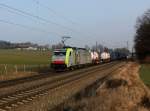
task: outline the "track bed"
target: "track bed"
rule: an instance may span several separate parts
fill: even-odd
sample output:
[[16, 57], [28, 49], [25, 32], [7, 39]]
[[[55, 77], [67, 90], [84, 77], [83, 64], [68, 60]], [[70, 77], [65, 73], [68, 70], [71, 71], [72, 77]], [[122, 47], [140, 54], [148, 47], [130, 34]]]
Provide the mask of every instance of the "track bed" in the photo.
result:
[[[107, 76], [120, 67], [126, 63], [124, 63], [114, 62], [101, 65], [91, 67], [84, 69], [78, 70], [71, 72], [67, 72], [61, 75], [48, 77], [49, 76], [40, 78], [42, 79], [32, 78], [34, 79], [29, 81], [29, 80], [22, 82], [20, 82], [20, 84], [7, 85], [4, 86], [6, 87], [1, 87], [0, 90], [2, 92], [4, 92], [0, 94], [0, 109], [3, 110], [22, 110], [26, 111], [30, 109], [31, 108], [33, 108], [32, 111], [36, 111], [40, 110], [41, 107], [43, 111], [50, 110], [54, 108], [58, 105], [78, 92], [82, 89], [85, 88], [94, 82], [98, 79], [102, 78]], [[40, 106], [43, 105], [39, 103], [44, 103], [44, 106]], [[23, 108], [25, 104], [26, 108]], [[22, 108], [24, 109], [19, 109]]]

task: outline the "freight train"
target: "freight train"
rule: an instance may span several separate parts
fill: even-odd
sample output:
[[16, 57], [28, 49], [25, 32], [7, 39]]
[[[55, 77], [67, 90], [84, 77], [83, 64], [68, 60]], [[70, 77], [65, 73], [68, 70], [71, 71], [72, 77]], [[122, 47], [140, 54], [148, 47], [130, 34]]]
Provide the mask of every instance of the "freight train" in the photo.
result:
[[95, 51], [91, 51], [84, 48], [69, 47], [65, 47], [60, 49], [55, 49], [53, 52], [51, 64], [51, 68], [55, 70], [60, 70], [61, 72], [61, 70], [77, 68], [87, 65], [96, 64], [98, 64], [102, 62], [102, 63], [109, 62], [112, 60], [116, 60], [118, 59], [116, 58], [121, 59], [120, 55], [118, 54], [117, 56], [114, 52], [113, 55], [114, 53], [113, 57], [109, 52], [103, 52], [100, 54], [99, 52]]

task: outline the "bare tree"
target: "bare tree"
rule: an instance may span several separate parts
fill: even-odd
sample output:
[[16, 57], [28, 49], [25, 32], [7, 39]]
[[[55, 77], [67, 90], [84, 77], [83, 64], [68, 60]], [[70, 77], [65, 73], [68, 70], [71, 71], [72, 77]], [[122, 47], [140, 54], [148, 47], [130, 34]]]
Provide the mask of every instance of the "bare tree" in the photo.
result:
[[143, 14], [140, 18], [139, 17], [136, 24], [136, 28], [135, 43], [135, 48], [137, 56], [137, 58], [141, 61], [145, 61], [150, 62], [150, 10], [149, 10]]
[[52, 45], [52, 49], [56, 49], [63, 48], [64, 45], [61, 43], [57, 43], [59, 44]]

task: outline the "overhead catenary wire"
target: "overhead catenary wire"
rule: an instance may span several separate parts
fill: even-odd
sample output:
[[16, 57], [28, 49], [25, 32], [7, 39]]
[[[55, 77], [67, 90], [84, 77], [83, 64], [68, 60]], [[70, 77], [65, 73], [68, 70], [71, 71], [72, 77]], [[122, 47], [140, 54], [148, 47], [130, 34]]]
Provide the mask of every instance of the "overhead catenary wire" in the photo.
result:
[[[85, 34], [83, 32], [76, 30], [74, 30], [74, 29], [63, 25], [52, 21], [48, 19], [46, 19], [38, 15], [35, 15], [29, 12], [27, 12], [23, 10], [16, 8], [13, 7], [3, 3], [0, 3], [0, 6], [7, 8], [20, 13], [25, 15], [31, 17], [40, 21], [42, 21], [48, 24], [53, 24], [64, 29], [68, 30], [77, 34], [82, 34], [80, 35], [87, 37], [88, 38], [95, 37], [93, 35]], [[37, 3], [40, 4], [40, 2]]]
[[[23, 28], [30, 29], [28, 30], [32, 29], [36, 31], [39, 31], [44, 33], [48, 33], [61, 37], [59, 36], [63, 36], [62, 35], [56, 32], [49, 31], [45, 31], [47, 30], [41, 28], [28, 26], [26, 25], [20, 24], [13, 22], [5, 20], [1, 20], [0, 22], [6, 23], [12, 25], [18, 26]], [[21, 16], [22, 16], [35, 22], [35, 23], [38, 22], [34, 20], [36, 19], [31, 18], [28, 16], [21, 13], [17, 12], [13, 10], [7, 9], [6, 11], [10, 13], [15, 14]], [[48, 24], [45, 23], [40, 21], [40, 22], [37, 23], [43, 25], [44, 25], [44, 26]], [[1, 7], [0, 5], [0, 8], [4, 8], [6, 7]]]
[[[22, 16], [25, 18], [29, 19], [36, 23], [37, 23], [37, 21], [33, 18], [32, 18], [29, 16], [23, 14], [10, 9], [7, 9], [6, 11], [13, 14], [17, 15]], [[38, 22], [39, 23], [37, 24], [48, 25], [44, 22], [40, 22], [42, 21]], [[0, 5], [0, 8], [7, 8], [5, 7], [1, 7]]]
[[58, 26], [64, 28], [73, 32], [79, 33], [79, 32], [74, 30], [70, 28], [57, 23], [51, 21], [44, 18], [40, 16], [35, 15], [31, 13], [24, 11], [20, 9], [15, 8], [11, 6], [1, 3], [0, 2], [0, 6], [5, 7], [7, 8], [18, 12], [31, 17], [39, 20], [49, 24], [53, 24]]
[[80, 25], [78, 23], [73, 21], [70, 19], [69, 19], [62, 14], [59, 13], [54, 10], [46, 5], [42, 3], [38, 0], [32, 0], [35, 1], [37, 5], [42, 7], [48, 10], [55, 15], [63, 19], [68, 22], [71, 22], [69, 23], [76, 25]]
[[50, 33], [55, 35], [60, 36], [60, 34], [53, 32], [47, 31], [40, 28], [35, 27], [31, 27], [26, 25], [21, 24], [9, 21], [0, 19], [0, 22], [3, 23], [17, 26], [30, 30], [40, 31], [41, 32], [46, 33]]
[[28, 12], [24, 11], [23, 10], [12, 7], [5, 4], [0, 3], [0, 6], [8, 8], [15, 11], [19, 12], [23, 14], [31, 17], [45, 22], [48, 23], [55, 24], [56, 25], [60, 25], [56, 23], [48, 20], [36, 15], [34, 15]]
[[[29, 30], [32, 29], [36, 31], [39, 31], [45, 33], [43, 32], [48, 33], [50, 33], [54, 35], [59, 36], [59, 37], [63, 35], [56, 32], [48, 31], [47, 31], [43, 29], [35, 27], [31, 27], [26, 25], [20, 24], [13, 22], [5, 20], [1, 20], [0, 22], [6, 23], [12, 25], [18, 26], [24, 28], [28, 28]], [[31, 17], [24, 14], [20, 13], [17, 11], [12, 10], [6, 7], [4, 7], [0, 6], [0, 8], [6, 8], [7, 10], [6, 9], [7, 12], [21, 16], [22, 16], [35, 22], [36, 23], [38, 22], [33, 18], [31, 18]], [[44, 25], [44, 26], [48, 24], [42, 21], [39, 21], [38, 24]]]
[[[33, 0], [38, 5], [38, 8], [40, 6], [50, 11], [52, 13], [55, 15], [74, 25], [78, 26], [78, 28], [79, 28], [80, 25], [79, 23], [75, 22], [70, 19], [66, 17], [63, 14], [56, 12], [55, 10], [49, 7], [50, 7], [42, 3], [39, 0]], [[88, 32], [86, 35], [88, 35], [88, 37], [93, 37], [98, 35], [92, 33], [92, 34], [91, 33], [89, 34]], [[84, 32], [77, 31], [78, 33], [80, 33], [80, 34]], [[85, 36], [85, 33], [84, 36]], [[78, 29], [79, 30], [79, 29]], [[83, 35], [83, 34], [82, 34]]]
[[[29, 12], [27, 12], [21, 9], [15, 8], [6, 4], [0, 3], [0, 6], [4, 8], [4, 7], [12, 11], [19, 13], [20, 15], [28, 17], [28, 18], [33, 20], [34, 19], [40, 21], [37, 23], [41, 23], [41, 21], [43, 25], [44, 23], [48, 25], [49, 24], [53, 24], [60, 27], [64, 29], [66, 29], [70, 31], [75, 33], [76, 34], [80, 34], [80, 38], [82, 38], [82, 36], [87, 37], [86, 40], [87, 38], [90, 42], [91, 40], [91, 36], [93, 39], [94, 36], [86, 34], [83, 33], [83, 32], [75, 30], [69, 27], [64, 26], [58, 23], [52, 21], [48, 19], [43, 18], [43, 15], [42, 17], [38, 15], [33, 14]], [[59, 36], [64, 36], [61, 34], [60, 33]], [[58, 34], [54, 34], [57, 35], [59, 35]], [[33, 29], [36, 30], [38, 29]], [[42, 32], [44, 32], [43, 30]], [[71, 36], [70, 34], [69, 36]], [[67, 35], [68, 37], [68, 34]]]
[[[31, 20], [35, 22], [36, 22], [34, 19], [30, 18], [29, 17], [25, 15], [12, 10], [8, 9], [6, 11], [13, 14], [17, 15], [22, 16]], [[1, 7], [0, 5], [0, 8], [4, 8], [6, 7]]]

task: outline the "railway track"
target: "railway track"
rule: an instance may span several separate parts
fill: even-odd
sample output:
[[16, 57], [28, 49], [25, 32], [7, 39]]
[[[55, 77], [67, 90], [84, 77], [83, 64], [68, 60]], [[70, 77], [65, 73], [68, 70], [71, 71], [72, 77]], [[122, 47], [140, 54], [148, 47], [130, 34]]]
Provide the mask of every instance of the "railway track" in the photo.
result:
[[[98, 67], [105, 67], [106, 65], [113, 64], [111, 63], [106, 63], [108, 64], [103, 64], [99, 66], [94, 66], [78, 70], [77, 70], [70, 72], [63, 72], [59, 74], [57, 73], [53, 73], [53, 77], [52, 75], [44, 75], [34, 76], [30, 78], [16, 79], [16, 81], [14, 80], [9, 83], [9, 81], [6, 81], [6, 84], [5, 82], [2, 84], [0, 84], [0, 99], [2, 96], [6, 96], [12, 93], [19, 93], [19, 92], [27, 89], [31, 89], [33, 87], [37, 87], [38, 84], [40, 86], [46, 84], [51, 84], [52, 82], [59, 81], [59, 80], [64, 78], [64, 79], [69, 76], [71, 76], [75, 74], [83, 73], [85, 72], [93, 69], [93, 70], [97, 68]], [[118, 63], [117, 62], [113, 62], [113, 63], [114, 64]]]
[[[64, 73], [66, 74], [62, 73], [61, 74], [61, 75], [56, 74], [58, 75], [56, 76], [45, 76], [43, 77], [42, 75], [41, 79], [34, 78], [28, 79], [26, 80], [28, 81], [22, 80], [24, 81], [15, 81], [17, 82], [16, 84], [14, 80], [12, 84], [3, 84], [3, 86], [6, 86], [1, 88], [0, 89], [0, 98], [4, 97], [5, 96], [9, 95], [13, 93], [20, 93], [22, 91], [31, 89], [35, 87], [39, 86], [39, 87], [46, 84], [50, 84], [54, 82], [59, 81], [66, 78], [77, 75], [78, 74], [83, 73], [87, 71], [90, 71], [92, 68], [93, 70], [98, 68], [96, 67], [100, 67], [102, 68], [110, 64], [113, 64], [111, 63], [107, 63], [109, 64], [104, 64], [100, 66], [96, 66], [92, 67], [86, 69], [78, 70], [74, 72]], [[116, 63], [117, 62], [113, 63], [115, 65]]]
[[[10, 80], [0, 81], [0, 88], [3, 88], [9, 86], [9, 87], [12, 86], [26, 82], [35, 81], [41, 79], [43, 79], [59, 75], [63, 75], [69, 72], [70, 71], [61, 72], [57, 73], [59, 72], [55, 72], [51, 71], [52, 72], [42, 73], [38, 74], [40, 75], [35, 75], [27, 77], [19, 78]], [[73, 72], [77, 70], [75, 70], [71, 71]], [[81, 69], [83, 68], [79, 69], [78, 70], [83, 70]], [[99, 64], [102, 65], [104, 64]], [[93, 67], [95, 66], [90, 66]]]
[[[17, 110], [17, 108], [18, 106], [23, 105], [27, 103], [32, 102], [37, 98], [48, 95], [51, 95], [51, 98], [53, 97], [52, 95], [56, 90], [58, 94], [60, 88], [65, 89], [62, 87], [65, 87], [67, 85], [72, 86], [70, 89], [74, 88], [73, 87], [73, 83], [76, 85], [76, 84], [84, 81], [88, 81], [88, 79], [93, 78], [92, 82], [89, 81], [86, 85], [90, 84], [89, 85], [97, 79], [100, 78], [96, 73], [101, 72], [101, 77], [108, 75], [108, 73], [110, 73], [115, 70], [119, 67], [123, 65], [123, 63], [113, 62], [114, 63], [104, 64], [100, 66], [91, 67], [87, 69], [84, 69], [80, 71], [76, 71], [72, 73], [71, 72], [67, 74], [59, 76], [54, 77], [52, 78], [48, 78], [45, 82], [43, 78], [43, 82], [39, 83], [38, 82], [40, 81], [36, 81], [37, 83], [33, 85], [31, 85], [31, 87], [29, 83], [26, 83], [26, 85], [28, 84], [29, 86], [29, 87], [19, 88], [15, 88], [15, 90], [10, 92], [4, 93], [0, 95], [0, 111], [15, 110]], [[48, 104], [52, 107], [48, 109], [52, 109], [55, 105], [56, 106], [55, 100], [53, 99], [50, 99], [51, 104], [52, 105]], [[74, 94], [75, 94], [76, 90], [73, 94], [73, 90], [72, 90], [71, 93], [67, 94], [68, 96], [69, 97]], [[57, 105], [61, 103], [62, 101], [62, 100], [58, 102], [57, 101]], [[61, 96], [59, 95], [60, 98], [65, 97], [63, 98], [67, 98], [65, 96]], [[80, 90], [84, 87], [80, 88], [77, 89]], [[9, 86], [7, 86], [8, 88], [9, 90]], [[64, 93], [65, 91], [61, 92]], [[37, 110], [38, 109], [34, 110], [37, 111]], [[3, 89], [2, 87], [1, 89]]]

